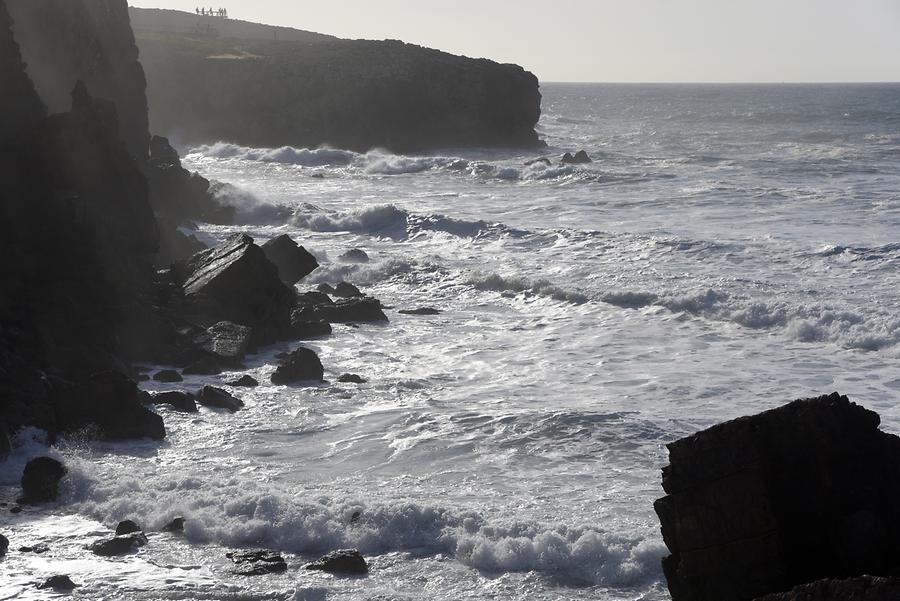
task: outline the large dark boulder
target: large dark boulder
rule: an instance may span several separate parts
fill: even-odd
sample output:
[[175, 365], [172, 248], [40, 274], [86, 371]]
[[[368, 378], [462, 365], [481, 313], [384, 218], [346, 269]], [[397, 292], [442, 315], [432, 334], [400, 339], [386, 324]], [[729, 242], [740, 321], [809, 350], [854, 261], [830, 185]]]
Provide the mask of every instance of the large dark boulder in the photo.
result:
[[276, 553], [265, 550], [247, 550], [249, 551], [232, 552], [226, 553], [226, 557], [232, 560], [235, 565], [232, 573], [243, 576], [255, 576], [283, 572], [287, 570], [287, 565], [283, 557]]
[[373, 322], [389, 321], [382, 309], [381, 302], [377, 299], [365, 296], [357, 296], [346, 298], [340, 298], [334, 301], [325, 293], [318, 291], [313, 291], [298, 295], [291, 317], [292, 324], [322, 321], [330, 323]]
[[150, 403], [156, 405], [167, 405], [180, 412], [190, 413], [194, 413], [198, 412], [195, 396], [187, 392], [181, 391], [166, 391], [149, 396]]
[[138, 531], [126, 534], [118, 535], [108, 539], [104, 539], [96, 541], [88, 546], [88, 550], [96, 555], [106, 557], [118, 556], [128, 554], [147, 544], [147, 539], [143, 532]]
[[8, 550], [9, 544], [9, 540], [4, 536], [0, 533], [0, 557], [4, 556]]
[[291, 384], [304, 381], [323, 381], [324, 370], [320, 360], [316, 353], [310, 349], [304, 347], [300, 347], [282, 358], [271, 378], [272, 384]]
[[60, 383], [58, 387], [57, 418], [60, 429], [72, 431], [96, 429], [101, 438], [109, 440], [122, 440], [146, 437], [159, 440], [166, 436], [162, 417], [142, 405], [143, 398], [135, 382], [116, 372], [103, 372], [92, 376], [85, 381], [74, 383]]
[[842, 580], [822, 580], [796, 587], [789, 592], [781, 593], [775, 593], [758, 598], [756, 601], [895, 601], [900, 599], [900, 578], [894, 577], [886, 578], [882, 577], [863, 576]]
[[38, 503], [51, 502], [57, 500], [59, 482], [66, 475], [67, 470], [63, 464], [57, 460], [49, 457], [39, 457], [29, 461], [25, 466], [21, 482], [25, 503]]
[[223, 389], [211, 386], [204, 386], [197, 395], [197, 402], [204, 406], [216, 408], [223, 408], [233, 413], [238, 411], [244, 407], [244, 403]]
[[247, 235], [237, 233], [211, 249], [199, 253], [178, 269], [186, 297], [192, 304], [192, 310], [200, 319], [210, 322], [228, 321], [253, 328], [252, 345], [260, 345], [270, 343], [284, 336], [290, 325], [290, 315], [295, 293], [281, 281], [276, 268], [266, 257], [262, 249]]
[[71, 579], [68, 575], [53, 575], [37, 586], [38, 589], [53, 589], [57, 591], [71, 591], [78, 586]]
[[301, 279], [308, 275], [318, 267], [318, 263], [314, 256], [287, 235], [282, 235], [268, 241], [261, 246], [267, 258], [277, 267], [279, 276], [286, 285], [293, 286]]
[[865, 574], [890, 575], [900, 567], [900, 472], [900, 438], [879, 430], [879, 416], [837, 394], [802, 400], [760, 414], [723, 423], [668, 445], [670, 465], [663, 469], [663, 487], [668, 495], [654, 503], [670, 553], [662, 562], [673, 601], [748, 601], [769, 593], [786, 591], [797, 585], [825, 578], [845, 578]]
[[360, 575], [368, 573], [368, 566], [363, 556], [358, 550], [352, 549], [342, 549], [328, 553], [315, 562], [306, 565], [305, 569], [326, 571], [331, 573]]

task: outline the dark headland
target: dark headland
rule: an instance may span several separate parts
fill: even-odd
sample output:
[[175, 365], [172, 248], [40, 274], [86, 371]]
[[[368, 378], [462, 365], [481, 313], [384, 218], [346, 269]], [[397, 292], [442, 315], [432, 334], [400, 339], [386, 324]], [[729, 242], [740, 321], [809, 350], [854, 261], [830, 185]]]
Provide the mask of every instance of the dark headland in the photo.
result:
[[462, 57], [397, 41], [344, 40], [313, 33], [175, 11], [130, 8], [131, 17], [147, 80], [152, 130], [188, 141], [225, 140], [245, 145], [312, 147], [323, 145], [362, 151], [375, 147], [404, 152], [453, 147], [535, 147], [541, 144], [534, 129], [540, 116], [541, 97], [537, 77], [518, 66]]

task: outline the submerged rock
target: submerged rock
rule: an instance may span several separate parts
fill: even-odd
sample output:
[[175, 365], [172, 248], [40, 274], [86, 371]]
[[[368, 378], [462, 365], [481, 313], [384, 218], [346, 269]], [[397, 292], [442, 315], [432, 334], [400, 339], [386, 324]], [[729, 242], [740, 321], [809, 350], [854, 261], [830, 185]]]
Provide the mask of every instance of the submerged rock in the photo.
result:
[[55, 575], [50, 577], [41, 584], [36, 587], [39, 589], [52, 589], [62, 591], [70, 591], [78, 586], [72, 581], [68, 575]]
[[287, 285], [292, 286], [320, 266], [314, 256], [287, 235], [281, 235], [264, 243], [261, 247], [266, 256], [277, 268], [279, 277]]
[[66, 475], [67, 469], [62, 463], [55, 459], [48, 457], [39, 457], [29, 461], [25, 467], [21, 481], [21, 485], [24, 495], [24, 503], [40, 503], [56, 501], [58, 495], [59, 481]]
[[168, 391], [151, 395], [150, 402], [155, 405], [167, 405], [178, 411], [188, 413], [196, 413], [198, 410], [194, 396], [190, 393], [182, 391]]
[[50, 549], [48, 545], [42, 543], [38, 543], [38, 544], [26, 546], [19, 547], [18, 551], [21, 553], [28, 553], [41, 554], [49, 552]]
[[251, 551], [232, 552], [225, 554], [236, 566], [232, 572], [237, 575], [248, 576], [254, 576], [287, 571], [287, 564], [282, 556], [273, 552], [265, 550], [249, 550]]
[[399, 313], [404, 315], [425, 316], [432, 316], [440, 314], [440, 311], [437, 309], [429, 307], [422, 307], [424, 308], [419, 308], [407, 310], [400, 310]]
[[370, 297], [354, 297], [337, 300], [333, 303], [316, 306], [313, 311], [313, 315], [319, 319], [331, 323], [368, 322], [385, 322], [389, 320], [382, 310], [380, 301]]
[[670, 465], [663, 469], [663, 487], [668, 495], [654, 504], [662, 525], [662, 535], [671, 553], [662, 563], [673, 601], [712, 601], [752, 599], [823, 578], [842, 578], [864, 574], [888, 575], [900, 565], [900, 504], [900, 438], [879, 430], [879, 416], [837, 394], [799, 401], [760, 414], [723, 423], [668, 445]]
[[226, 384], [233, 387], [255, 387], [259, 385], [259, 382], [254, 378], [246, 374], [235, 380], [227, 382]]
[[174, 518], [167, 524], [162, 528], [162, 532], [183, 532], [184, 528], [185, 521], [186, 521], [184, 517], [179, 516]]
[[338, 256], [338, 259], [343, 262], [350, 263], [366, 263], [370, 261], [370, 258], [366, 252], [358, 248], [353, 248]]
[[271, 378], [271, 382], [278, 385], [295, 383], [305, 381], [315, 381], [319, 382], [323, 380], [324, 370], [320, 360], [316, 353], [310, 349], [301, 347], [283, 356]]
[[589, 156], [584, 150], [579, 150], [574, 156], [570, 153], [566, 152], [561, 159], [561, 163], [566, 164], [587, 164], [593, 162]]
[[305, 569], [327, 571], [325, 572], [344, 574], [368, 574], [368, 566], [363, 556], [358, 550], [352, 549], [342, 549], [328, 553], [315, 562], [306, 565]]
[[343, 383], [350, 383], [363, 384], [368, 381], [360, 376], [355, 374], [345, 373], [338, 377], [338, 382]]
[[233, 413], [244, 407], [244, 402], [235, 397], [223, 389], [211, 386], [204, 386], [197, 395], [197, 402], [204, 406], [225, 409]]
[[88, 549], [96, 555], [106, 557], [122, 555], [130, 553], [147, 544], [147, 539], [143, 532], [138, 531], [127, 534], [119, 535], [109, 539], [105, 539], [97, 541], [88, 546]]

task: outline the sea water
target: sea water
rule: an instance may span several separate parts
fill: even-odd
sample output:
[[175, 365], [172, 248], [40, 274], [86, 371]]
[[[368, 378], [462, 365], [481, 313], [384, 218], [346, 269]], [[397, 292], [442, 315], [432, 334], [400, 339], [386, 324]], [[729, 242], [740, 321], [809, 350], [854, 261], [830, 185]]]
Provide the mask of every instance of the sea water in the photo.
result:
[[[277, 353], [297, 345], [280, 343], [248, 358], [246, 370], [215, 377], [188, 376], [183, 384], [146, 383], [147, 390], [194, 389], [248, 372], [263, 384], [235, 391], [247, 406], [236, 415], [208, 409], [186, 416], [161, 407], [169, 435], [164, 443], [107, 444], [68, 440], [48, 453], [63, 458], [70, 470], [59, 506], [1, 514], [0, 527], [14, 548], [39, 541], [51, 546], [43, 555], [12, 553], [0, 565], [0, 599], [54, 597], [32, 586], [53, 573], [67, 573], [79, 586], [74, 595], [98, 599], [461, 600], [667, 600], [660, 564], [665, 551], [651, 503], [662, 494], [659, 469], [667, 462], [665, 444], [715, 423], [836, 390], [881, 414], [885, 431], [900, 432], [900, 293], [900, 85], [546, 85], [539, 132], [549, 145], [544, 151], [450, 150], [413, 156], [336, 149], [248, 148], [225, 142], [185, 148], [187, 167], [222, 183], [220, 199], [238, 207], [238, 226], [200, 225], [195, 235], [211, 243], [233, 232], [247, 232], [259, 242], [287, 233], [316, 255], [321, 265], [299, 288], [347, 280], [388, 305], [388, 325], [336, 325], [333, 336], [304, 343], [321, 355], [327, 384], [290, 388], [268, 384]], [[115, 559], [94, 558], [83, 547], [127, 517], [147, 529], [151, 541], [139, 553]], [[230, 575], [226, 551], [247, 546], [282, 551], [291, 567], [285, 574], [248, 578]], [[371, 563], [369, 577], [342, 578], [301, 568], [329, 549], [358, 547]], [[20, 449], [0, 468], [4, 500], [11, 500], [25, 460], [47, 451], [37, 430], [19, 434]], [[589, 165], [560, 165], [560, 154], [583, 149], [594, 159]], [[177, 514], [187, 519], [183, 536], [156, 532]], [[369, 263], [343, 263], [338, 256], [354, 247], [366, 251]], [[398, 309], [439, 308], [437, 316], [402, 315]], [[341, 373], [358, 373], [366, 384], [337, 384]]]

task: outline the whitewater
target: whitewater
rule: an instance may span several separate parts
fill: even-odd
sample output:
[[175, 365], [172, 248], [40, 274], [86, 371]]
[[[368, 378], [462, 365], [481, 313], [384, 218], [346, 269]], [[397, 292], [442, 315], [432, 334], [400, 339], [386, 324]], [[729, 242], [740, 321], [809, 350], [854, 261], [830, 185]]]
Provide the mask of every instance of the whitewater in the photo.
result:
[[[219, 199], [237, 208], [238, 225], [200, 225], [192, 233], [210, 244], [240, 230], [261, 242], [286, 232], [314, 254], [322, 266], [297, 285], [302, 290], [348, 280], [388, 306], [386, 325], [336, 325], [333, 336], [304, 343], [320, 355], [328, 382], [318, 386], [287, 387], [268, 384], [278, 354], [292, 345], [269, 346], [246, 360], [247, 369], [212, 377], [187, 375], [183, 384], [142, 383], [146, 390], [194, 389], [248, 372], [263, 384], [236, 391], [247, 407], [235, 415], [204, 408], [195, 416], [159, 408], [169, 433], [166, 442], [102, 443], [68, 439], [49, 452], [70, 466], [61, 503], [12, 515], [0, 506], [0, 529], [16, 545], [45, 542], [47, 554], [12, 554], [0, 564], [0, 599], [54, 597], [32, 586], [53, 573], [68, 573], [80, 586], [73, 595], [96, 599], [458, 600], [462, 599], [660, 601], [669, 599], [660, 567], [665, 551], [651, 503], [662, 494], [659, 469], [667, 463], [665, 444], [721, 421], [837, 390], [882, 415], [882, 429], [900, 434], [900, 270], [900, 85], [608, 85], [546, 84], [539, 132], [549, 147], [538, 151], [454, 150], [414, 156], [324, 148], [249, 148], [224, 141], [182, 148], [186, 167], [218, 182]], [[134, 519], [150, 533], [150, 544], [134, 555], [100, 561], [82, 549], [122, 519]], [[230, 574], [225, 552], [246, 546], [283, 551], [290, 567], [286, 573], [249, 579]], [[38, 430], [19, 434], [19, 447], [0, 469], [0, 502], [13, 502], [26, 460], [48, 451]], [[368, 578], [341, 578], [300, 568], [326, 551], [359, 547], [371, 565]], [[560, 165], [560, 154], [583, 149], [595, 160], [589, 165]], [[187, 519], [183, 536], [157, 532], [178, 514]], [[339, 259], [349, 249], [363, 249], [371, 260], [360, 264]], [[399, 309], [437, 308], [435, 316], [403, 315]], [[365, 377], [366, 384], [338, 384], [340, 373]]]

